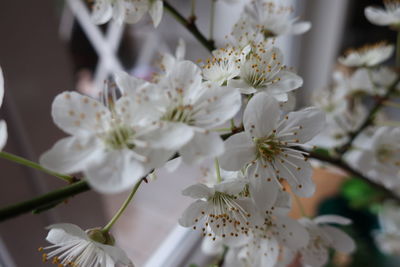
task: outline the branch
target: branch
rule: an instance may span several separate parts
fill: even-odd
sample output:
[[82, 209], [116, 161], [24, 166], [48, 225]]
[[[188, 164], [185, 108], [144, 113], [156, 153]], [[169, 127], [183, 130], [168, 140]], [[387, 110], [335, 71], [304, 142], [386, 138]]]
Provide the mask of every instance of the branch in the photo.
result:
[[388, 100], [392, 94], [396, 89], [397, 86], [400, 81], [400, 76], [398, 76], [394, 82], [389, 86], [387, 91], [385, 95], [377, 100], [372, 108], [369, 112], [362, 124], [359, 127], [359, 128], [354, 131], [349, 133], [349, 140], [342, 146], [336, 149], [336, 153], [337, 152], [341, 155], [342, 155], [348, 151], [356, 137], [369, 126], [373, 123], [374, 117], [375, 115], [384, 104], [384, 102]]
[[67, 186], [63, 187], [32, 199], [14, 204], [10, 206], [0, 209], [0, 222], [34, 210], [51, 205], [51, 204], [63, 201], [68, 198], [75, 195], [89, 190], [90, 188], [85, 181], [80, 181]]
[[300, 148], [296, 148], [299, 150], [309, 153], [309, 158], [317, 159], [317, 160], [329, 163], [336, 166], [340, 168], [346, 172], [364, 181], [375, 188], [376, 188], [381, 191], [389, 198], [396, 200], [400, 202], [400, 197], [390, 190], [386, 188], [382, 185], [371, 180], [345, 162], [340, 158], [335, 158], [328, 156], [322, 155], [318, 153], [311, 151], [307, 151]]
[[211, 51], [215, 50], [215, 47], [213, 41], [208, 40], [198, 29], [196, 25], [193, 20], [188, 20], [184, 17], [170, 4], [166, 1], [164, 1], [164, 8], [180, 23], [190, 32], [191, 32], [194, 37], [208, 50], [211, 52]]

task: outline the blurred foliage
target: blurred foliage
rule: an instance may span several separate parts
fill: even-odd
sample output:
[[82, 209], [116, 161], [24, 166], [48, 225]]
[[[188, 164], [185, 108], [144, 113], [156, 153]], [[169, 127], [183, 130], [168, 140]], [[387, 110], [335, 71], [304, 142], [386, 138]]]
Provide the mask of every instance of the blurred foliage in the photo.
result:
[[367, 209], [373, 213], [376, 213], [381, 201], [384, 197], [384, 193], [376, 189], [364, 181], [360, 179], [356, 178], [350, 178], [344, 182], [341, 187], [341, 194], [344, 198], [348, 200], [350, 206], [354, 209]]

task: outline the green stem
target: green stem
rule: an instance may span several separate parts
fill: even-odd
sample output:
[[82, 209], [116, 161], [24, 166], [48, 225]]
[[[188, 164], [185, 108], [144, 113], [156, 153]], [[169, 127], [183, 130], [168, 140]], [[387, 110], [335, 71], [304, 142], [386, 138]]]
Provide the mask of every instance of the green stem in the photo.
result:
[[220, 168], [219, 163], [217, 158], [216, 157], [214, 161], [215, 165], [217, 179], [217, 183], [221, 183], [222, 182], [222, 178], [220, 172]]
[[50, 204], [51, 203], [59, 202], [64, 200], [70, 197], [75, 195], [89, 190], [90, 188], [85, 181], [80, 181], [50, 192], [41, 196], [33, 198], [29, 200], [17, 203], [4, 208], [0, 209], [0, 222], [17, 216], [37, 209]]
[[210, 16], [209, 33], [209, 39], [212, 43], [213, 42], [214, 36], [214, 31], [215, 17], [215, 13], [216, 1], [218, 0], [211, 0], [210, 11]]
[[109, 232], [109, 231], [115, 223], [120, 217], [123, 213], [133, 198], [144, 179], [143, 178], [139, 180], [138, 180], [128, 197], [124, 202], [120, 208], [117, 212], [109, 222], [101, 231], [106, 233]]
[[19, 164], [38, 170], [56, 177], [70, 183], [74, 183], [74, 178], [70, 176], [61, 174], [58, 173], [50, 170], [43, 167], [39, 164], [29, 160], [10, 153], [4, 152], [6, 151], [1, 151], [0, 153], [0, 157]]
[[232, 118], [230, 121], [231, 130], [235, 129], [236, 128], [234, 119]]
[[199, 31], [195, 23], [187, 20], [171, 5], [166, 1], [164, 1], [164, 8], [180, 23], [190, 32], [191, 32], [194, 37], [207, 49], [211, 52], [211, 51], [215, 50], [215, 48], [214, 44], [205, 38], [203, 34]]

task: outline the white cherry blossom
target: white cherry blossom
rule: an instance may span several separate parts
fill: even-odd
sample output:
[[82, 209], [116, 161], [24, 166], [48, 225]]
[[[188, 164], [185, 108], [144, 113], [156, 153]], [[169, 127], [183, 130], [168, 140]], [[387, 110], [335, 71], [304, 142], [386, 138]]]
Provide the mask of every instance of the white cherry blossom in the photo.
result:
[[332, 224], [347, 225], [351, 223], [351, 220], [337, 215], [323, 215], [312, 220], [307, 218], [302, 218], [298, 221], [308, 230], [310, 236], [310, 240], [307, 245], [299, 250], [302, 263], [309, 266], [318, 267], [323, 266], [327, 263], [329, 256], [329, 249], [332, 248], [343, 253], [352, 253], [355, 249], [355, 244], [353, 239], [344, 232], [337, 228], [328, 224]]
[[396, 0], [383, 0], [384, 4], [384, 8], [380, 7], [368, 6], [370, 7], [365, 8], [364, 12], [367, 19], [373, 24], [379, 25], [382, 26], [389, 26], [398, 27], [400, 23], [400, 2]]
[[232, 171], [247, 168], [250, 181], [249, 191], [260, 210], [268, 210], [275, 199], [281, 185], [281, 179], [287, 180], [295, 193], [301, 196], [310, 197], [314, 192], [315, 186], [311, 179], [312, 171], [311, 167], [307, 161], [306, 153], [298, 150], [296, 148], [309, 141], [323, 129], [325, 120], [322, 112], [315, 108], [309, 108], [296, 112], [290, 112], [280, 120], [281, 114], [278, 102], [264, 93], [258, 93], [250, 100], [244, 112], [243, 122], [245, 131], [234, 135], [226, 140], [226, 151], [220, 158], [220, 164], [223, 169]]
[[114, 245], [114, 240], [109, 234], [105, 235], [98, 230], [94, 229], [85, 231], [73, 224], [63, 223], [49, 226], [48, 228], [50, 231], [45, 239], [53, 245], [38, 249], [41, 251], [50, 251], [43, 254], [43, 260], [46, 261], [51, 258], [53, 263], [59, 266], [96, 267], [104, 267], [125, 266], [134, 267], [131, 261], [127, 256], [124, 251]]
[[220, 87], [214, 83], [206, 82], [202, 82], [201, 69], [190, 61], [181, 61], [176, 63], [174, 68], [156, 84], [146, 84], [136, 94], [141, 105], [146, 108], [146, 117], [153, 121], [153, 125], [157, 128], [157, 132], [153, 132], [160, 141], [150, 144], [154, 147], [161, 148], [174, 151], [178, 150], [184, 162], [190, 164], [197, 164], [207, 158], [221, 155], [224, 150], [224, 145], [222, 140], [218, 133], [211, 130], [224, 123], [233, 117], [239, 110], [241, 106], [241, 96], [238, 90], [228, 87]]
[[295, 35], [307, 32], [311, 27], [311, 23], [306, 21], [298, 21], [298, 18], [292, 18], [293, 7], [289, 5], [285, 5], [282, 0], [255, 0], [246, 5], [244, 11], [243, 16], [247, 22], [248, 20], [252, 28], [259, 28], [266, 38], [292, 34]]
[[369, 178], [385, 186], [390, 189], [400, 186], [400, 128], [386, 127], [380, 127], [375, 132], [371, 139], [365, 142], [364, 141], [364, 146], [356, 164], [359, 169]]
[[[52, 106], [52, 117], [57, 126], [71, 136], [61, 139], [48, 151], [41, 156], [40, 161], [42, 165], [49, 169], [62, 173], [68, 173], [83, 172], [91, 187], [100, 192], [107, 193], [114, 193], [129, 189], [139, 179], [152, 169], [160, 166], [171, 156], [171, 152], [151, 149], [148, 144], [154, 140], [149, 137], [155, 127], [146, 125], [146, 119], [140, 111], [139, 105], [132, 99], [126, 96], [109, 103], [108, 99], [104, 103], [75, 92], [65, 92], [58, 95], [55, 99]], [[107, 93], [105, 98], [109, 97]]]
[[95, 0], [92, 16], [93, 21], [97, 24], [103, 24], [107, 22], [111, 19], [113, 19], [119, 23], [136, 23], [148, 12], [152, 19], [154, 26], [157, 27], [161, 20], [163, 12], [163, 0]]
[[246, 59], [246, 55], [250, 52], [250, 47], [249, 45], [243, 49], [238, 48], [229, 46], [215, 50], [213, 52], [213, 56], [204, 64], [203, 69], [203, 75], [206, 80], [214, 82], [221, 85], [231, 80], [236, 77], [240, 74], [240, 69], [242, 64]]
[[240, 89], [241, 93], [246, 94], [251, 94], [259, 92], [264, 92], [274, 97], [280, 101], [287, 101], [288, 99], [287, 93], [302, 86], [303, 82], [302, 78], [287, 69], [283, 62], [283, 56], [281, 51], [279, 48], [269, 45], [265, 46], [261, 45], [254, 48], [240, 67], [239, 79], [229, 79], [228, 86]]
[[[4, 120], [0, 120], [0, 151], [3, 149], [6, 143], [8, 137], [7, 128], [6, 122]], [[2, 70], [0, 67], [0, 109], [1, 107], [3, 102], [4, 96], [4, 80]]]
[[375, 44], [370, 45], [366, 45], [357, 49], [352, 49], [347, 51], [344, 56], [340, 57], [339, 60], [340, 63], [346, 66], [353, 67], [368, 67], [375, 66], [382, 63], [391, 57], [394, 51], [394, 46], [385, 42], [380, 42]]
[[234, 180], [232, 181], [225, 181], [210, 187], [203, 184], [196, 184], [189, 187], [183, 191], [183, 195], [189, 196], [197, 200], [190, 205], [184, 212], [179, 220], [180, 224], [185, 227], [190, 227], [194, 225], [194, 229], [200, 228], [205, 236], [210, 229], [209, 237], [215, 235], [223, 238], [228, 237], [237, 237], [240, 235], [248, 233], [250, 227], [256, 223], [256, 216], [254, 208], [250, 199], [240, 195], [245, 189], [246, 182], [242, 180]]
[[374, 232], [375, 241], [380, 249], [385, 253], [389, 254], [400, 255], [400, 206], [396, 203], [392, 201], [385, 201], [378, 215], [380, 227], [378, 231]]

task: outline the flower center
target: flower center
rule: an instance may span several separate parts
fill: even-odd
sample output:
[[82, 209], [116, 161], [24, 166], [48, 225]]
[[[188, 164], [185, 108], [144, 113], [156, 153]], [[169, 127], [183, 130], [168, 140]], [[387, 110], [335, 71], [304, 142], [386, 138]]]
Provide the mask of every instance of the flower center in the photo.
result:
[[274, 157], [282, 152], [282, 145], [280, 141], [276, 138], [274, 134], [264, 138], [258, 138], [254, 140], [257, 148], [257, 157], [260, 157], [265, 158], [269, 161], [271, 161]]
[[162, 120], [170, 121], [175, 122], [181, 122], [190, 125], [194, 125], [193, 112], [193, 106], [191, 105], [180, 105], [172, 108], [167, 111], [162, 118]]
[[117, 127], [108, 132], [104, 140], [107, 146], [111, 148], [116, 150], [126, 148], [130, 149], [134, 149], [135, 145], [131, 142], [134, 135], [135, 135], [135, 131], [131, 128], [126, 126], [117, 126]]

